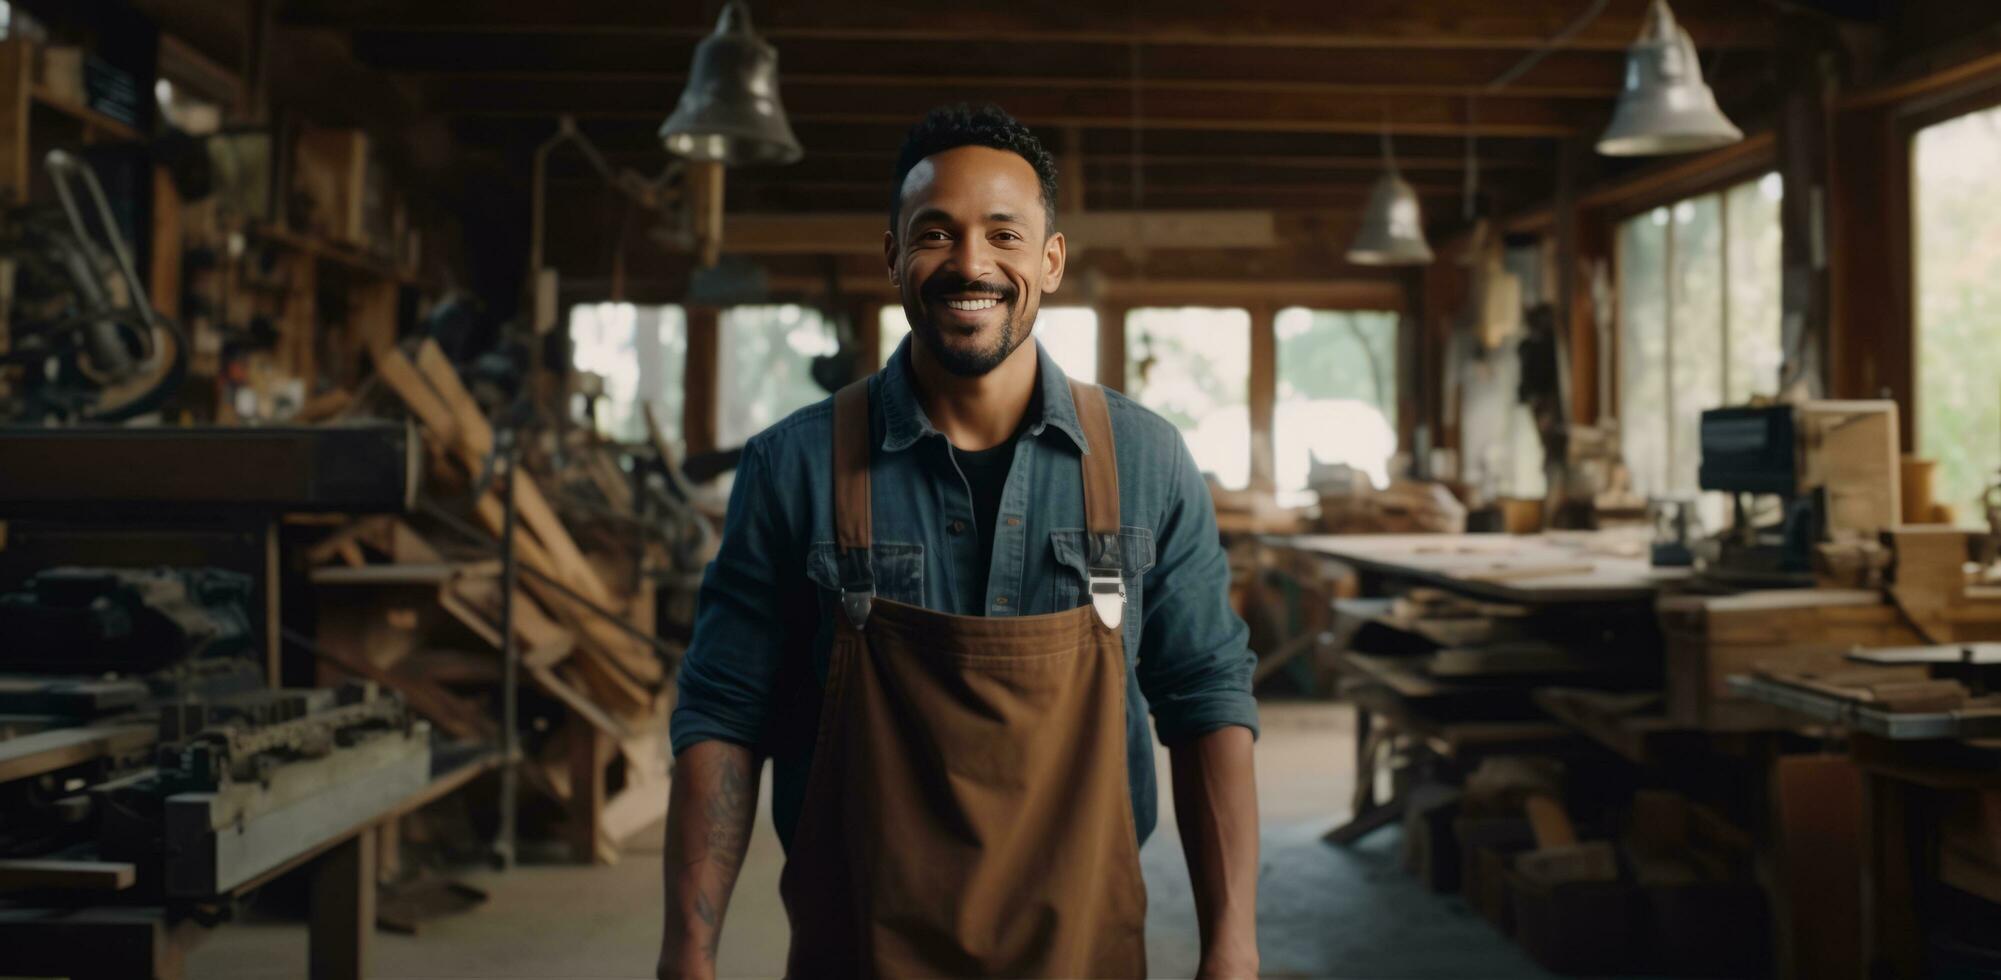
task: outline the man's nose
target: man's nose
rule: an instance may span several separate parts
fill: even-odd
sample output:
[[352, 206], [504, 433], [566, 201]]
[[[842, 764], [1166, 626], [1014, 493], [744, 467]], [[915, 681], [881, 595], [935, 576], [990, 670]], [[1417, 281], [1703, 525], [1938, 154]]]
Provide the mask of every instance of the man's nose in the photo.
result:
[[969, 281], [979, 280], [996, 270], [992, 249], [981, 236], [963, 236], [954, 247], [951, 256], [953, 264], [962, 277]]

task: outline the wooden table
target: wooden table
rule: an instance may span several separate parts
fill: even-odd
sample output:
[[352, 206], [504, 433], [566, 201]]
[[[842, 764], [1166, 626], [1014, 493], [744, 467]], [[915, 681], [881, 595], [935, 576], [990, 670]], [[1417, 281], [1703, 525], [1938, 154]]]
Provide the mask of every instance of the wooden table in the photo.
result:
[[[1686, 577], [1685, 571], [1652, 569], [1647, 558], [1647, 538], [1629, 533], [1559, 533], [1525, 536], [1491, 534], [1417, 535], [1266, 535], [1260, 544], [1338, 561], [1357, 570], [1363, 596], [1384, 595], [1399, 585], [1423, 585], [1484, 601], [1554, 609], [1590, 606], [1596, 612], [1652, 616], [1652, 601], [1663, 586]], [[1545, 749], [1575, 733], [1573, 728], [1547, 719], [1499, 723], [1422, 710], [1423, 703], [1452, 693], [1426, 676], [1383, 659], [1349, 653], [1343, 657], [1343, 672], [1355, 681], [1357, 794], [1353, 815], [1325, 837], [1331, 842], [1347, 845], [1400, 816], [1403, 800], [1376, 800], [1371, 782], [1376, 744], [1387, 732], [1401, 732], [1430, 747], [1456, 747], [1440, 733], [1476, 736], [1463, 746], [1469, 756], [1525, 749], [1524, 739]], [[1349, 600], [1337, 604], [1345, 616], [1363, 609], [1363, 603]], [[1353, 633], [1337, 624], [1334, 633]]]
[[1268, 546], [1294, 549], [1335, 559], [1352, 566], [1365, 578], [1426, 584], [1478, 599], [1511, 603], [1544, 604], [1650, 601], [1663, 585], [1686, 579], [1686, 570], [1655, 569], [1648, 563], [1645, 538], [1625, 533], [1561, 532], [1526, 536], [1488, 534], [1416, 535], [1266, 535], [1259, 540]]
[[[198, 907], [87, 905], [58, 908], [0, 906], [0, 974], [68, 976], [80, 980], [182, 980], [186, 955], [209, 931], [195, 916]], [[310, 980], [359, 980], [366, 976], [370, 940], [375, 927], [375, 901], [379, 845], [393, 846], [395, 823], [403, 816], [436, 801], [503, 763], [499, 751], [488, 751], [434, 777], [424, 789], [219, 896], [222, 906], [295, 869], [309, 869], [309, 973]]]

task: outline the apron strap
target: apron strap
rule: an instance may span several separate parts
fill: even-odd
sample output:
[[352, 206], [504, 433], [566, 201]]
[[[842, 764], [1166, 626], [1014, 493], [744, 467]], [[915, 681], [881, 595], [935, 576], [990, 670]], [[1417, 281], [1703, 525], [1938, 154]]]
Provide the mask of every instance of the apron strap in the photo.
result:
[[868, 378], [862, 378], [840, 389], [834, 397], [833, 448], [834, 518], [838, 548], [842, 554], [842, 607], [856, 630], [865, 625], [874, 594], [870, 549], [872, 545], [870, 413]]
[[1106, 397], [1101, 387], [1069, 378], [1072, 395], [1088, 448], [1081, 458], [1088, 537], [1087, 558], [1091, 599], [1101, 621], [1107, 628], [1117, 629], [1122, 621], [1126, 595], [1119, 551], [1120, 508], [1115, 448]]

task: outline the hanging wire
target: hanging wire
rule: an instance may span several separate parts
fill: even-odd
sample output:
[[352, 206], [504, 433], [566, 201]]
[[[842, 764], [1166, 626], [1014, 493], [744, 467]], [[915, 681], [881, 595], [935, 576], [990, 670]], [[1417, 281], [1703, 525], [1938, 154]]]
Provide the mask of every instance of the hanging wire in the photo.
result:
[[1467, 170], [1465, 179], [1463, 212], [1469, 221], [1474, 216], [1478, 185], [1477, 142], [1477, 101], [1480, 95], [1492, 95], [1519, 79], [1557, 50], [1566, 45], [1601, 15], [1611, 0], [1593, 0], [1591, 5], [1557, 33], [1546, 40], [1513, 66], [1482, 87], [1477, 93], [1468, 95], [1467, 124]]

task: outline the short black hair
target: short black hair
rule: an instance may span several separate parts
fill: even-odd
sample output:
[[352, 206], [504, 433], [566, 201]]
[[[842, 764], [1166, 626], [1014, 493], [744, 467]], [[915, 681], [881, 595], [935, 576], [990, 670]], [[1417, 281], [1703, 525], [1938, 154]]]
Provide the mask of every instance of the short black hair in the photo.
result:
[[901, 196], [906, 177], [921, 161], [935, 154], [965, 146], [982, 146], [1014, 153], [1029, 162], [1037, 177], [1046, 218], [1046, 233], [1055, 230], [1057, 175], [1055, 160], [1032, 131], [994, 104], [974, 106], [963, 103], [935, 108], [909, 131], [899, 152], [893, 181], [890, 226], [895, 231], [900, 220]]

